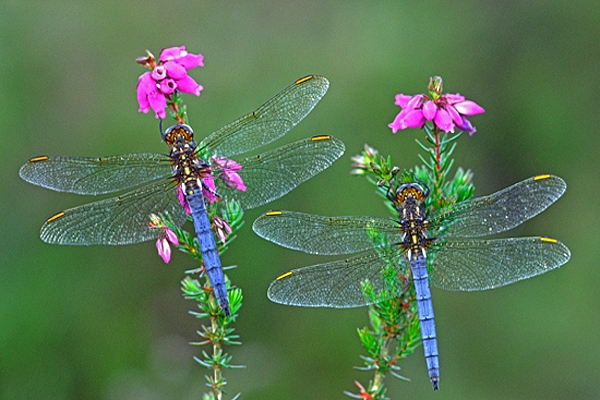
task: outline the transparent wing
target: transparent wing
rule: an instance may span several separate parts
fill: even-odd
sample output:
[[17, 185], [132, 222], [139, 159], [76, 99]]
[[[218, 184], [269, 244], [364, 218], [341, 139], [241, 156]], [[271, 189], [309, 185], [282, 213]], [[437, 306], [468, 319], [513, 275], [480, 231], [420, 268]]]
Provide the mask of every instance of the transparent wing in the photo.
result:
[[168, 157], [164, 155], [155, 153], [134, 153], [98, 158], [62, 156], [42, 156], [32, 158], [20, 168], [19, 174], [24, 181], [56, 191], [88, 195], [94, 195], [119, 191], [172, 175], [171, 165]]
[[[277, 303], [289, 305], [309, 307], [324, 307], [341, 308], [358, 307], [370, 304], [363, 294], [361, 287], [361, 282], [367, 279], [372, 283], [377, 292], [383, 289], [382, 272], [385, 262], [376, 251], [372, 250], [348, 259], [310, 266], [293, 270], [280, 276], [269, 286], [267, 294], [269, 299]], [[395, 258], [403, 263], [399, 266], [402, 274], [406, 269], [406, 261], [399, 253], [399, 248], [395, 247], [388, 250], [396, 252]], [[402, 293], [394, 293], [395, 298]]]
[[398, 224], [390, 219], [375, 217], [329, 217], [286, 211], [273, 211], [265, 214], [256, 219], [253, 225], [253, 230], [261, 237], [284, 247], [312, 254], [330, 255], [347, 254], [368, 250], [374, 248], [374, 241], [368, 236], [369, 229], [374, 229], [387, 239], [388, 243], [393, 244], [401, 242], [401, 236]]
[[549, 175], [540, 175], [520, 182], [488, 196], [478, 198], [460, 203], [443, 209], [431, 218], [432, 226], [436, 227], [431, 236], [438, 237], [475, 237], [499, 233], [513, 228], [542, 212], [559, 198], [560, 198], [566, 189], [566, 184], [560, 177]]
[[460, 291], [471, 291], [491, 289], [535, 276], [559, 267], [567, 262], [570, 257], [570, 251], [564, 244], [553, 239], [540, 237], [524, 237], [492, 240], [449, 240], [441, 246], [439, 251], [428, 253], [433, 265], [432, 272], [432, 282], [434, 286], [447, 290]]
[[245, 192], [228, 188], [217, 178], [217, 193], [238, 200], [244, 208], [254, 208], [272, 201], [288, 193], [299, 185], [327, 168], [344, 153], [344, 143], [333, 136], [316, 136], [280, 147], [257, 156], [244, 159], [238, 162], [244, 167], [239, 174], [247, 188]]
[[43, 241], [53, 244], [78, 245], [123, 245], [141, 242], [157, 238], [157, 233], [149, 228], [149, 215], [168, 212], [176, 225], [181, 226], [186, 220], [185, 213], [177, 197], [175, 182], [170, 179], [161, 183], [148, 185], [120, 196], [92, 203], [66, 210], [52, 217], [42, 226], [40, 236]]
[[286, 88], [254, 111], [222, 127], [209, 135], [200, 142], [199, 149], [208, 148], [211, 155], [228, 157], [250, 151], [275, 140], [283, 136], [309, 113], [325, 94], [329, 86], [329, 82], [325, 77], [313, 75], [302, 78]]

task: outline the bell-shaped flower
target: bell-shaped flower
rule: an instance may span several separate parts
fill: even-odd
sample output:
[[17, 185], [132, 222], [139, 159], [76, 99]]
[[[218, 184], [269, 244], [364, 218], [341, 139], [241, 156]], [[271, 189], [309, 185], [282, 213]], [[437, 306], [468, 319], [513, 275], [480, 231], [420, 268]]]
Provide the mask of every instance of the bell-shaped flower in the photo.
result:
[[211, 174], [208, 173], [203, 175], [202, 182], [202, 192], [204, 197], [209, 203], [213, 203], [219, 199], [216, 192], [216, 188], [214, 180]]
[[215, 229], [215, 233], [219, 240], [223, 243], [225, 243], [227, 239], [227, 237], [232, 231], [231, 227], [230, 226], [227, 221], [219, 217], [215, 216], [214, 218], [213, 216], [213, 222]]
[[183, 192], [183, 190], [181, 186], [178, 186], [177, 189], [177, 193], [178, 199], [184, 210], [187, 214], [191, 214], [191, 210]]
[[171, 255], [171, 249], [169, 243], [178, 246], [179, 242], [175, 232], [166, 226], [157, 215], [151, 213], [150, 218], [149, 226], [153, 229], [160, 230], [156, 244], [159, 256], [162, 258], [165, 263], [169, 263]]
[[247, 191], [244, 183], [237, 171], [242, 171], [242, 166], [236, 162], [232, 160], [228, 159], [224, 157], [212, 157], [213, 164], [218, 171], [218, 178], [222, 180], [224, 184], [231, 188], [242, 191]]

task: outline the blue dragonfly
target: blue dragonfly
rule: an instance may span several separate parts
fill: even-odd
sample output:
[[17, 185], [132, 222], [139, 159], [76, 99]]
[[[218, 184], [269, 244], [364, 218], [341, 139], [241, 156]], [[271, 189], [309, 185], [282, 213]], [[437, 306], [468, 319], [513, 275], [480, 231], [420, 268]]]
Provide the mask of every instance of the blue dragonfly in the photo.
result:
[[[177, 226], [183, 225], [188, 218], [183, 206], [189, 206], [206, 270], [218, 302], [225, 314], [230, 315], [226, 287], [217, 248], [205, 204], [205, 197], [214, 200], [218, 196], [236, 200], [246, 209], [263, 205], [284, 195], [328, 167], [344, 153], [344, 144], [333, 136], [315, 136], [268, 151], [262, 154], [233, 161], [228, 158], [254, 150], [283, 136], [306, 116], [326, 93], [329, 83], [325, 77], [313, 75], [299, 79], [254, 111], [222, 127], [196, 143], [191, 128], [186, 125], [174, 125], [164, 132], [163, 139], [170, 149], [170, 155], [154, 153], [136, 153], [97, 158], [64, 156], [41, 156], [30, 159], [19, 171], [21, 178], [33, 184], [57, 191], [88, 195], [96, 195], [134, 189], [118, 196], [62, 211], [49, 218], [41, 229], [40, 238], [47, 243], [69, 245], [125, 245], [156, 239], [158, 234], [149, 224], [151, 214], [168, 214]], [[246, 191], [236, 190], [226, 176], [234, 169], [245, 186]], [[184, 202], [179, 201], [178, 191], [183, 194]]]
[[[416, 183], [406, 183], [387, 193], [398, 213], [398, 220], [378, 217], [327, 217], [287, 211], [271, 211], [258, 218], [252, 227], [259, 236], [285, 247], [313, 254], [326, 255], [361, 253], [350, 258], [296, 269], [281, 275], [268, 288], [268, 298], [275, 302], [294, 306], [343, 308], [370, 305], [361, 288], [361, 282], [368, 280], [378, 291], [384, 289], [382, 270], [392, 260], [401, 284], [397, 297], [409, 289], [411, 280], [414, 284], [424, 353], [429, 374], [434, 390], [438, 390], [439, 378], [438, 350], [429, 282], [438, 288], [454, 291], [472, 291], [492, 289], [541, 274], [561, 266], [570, 259], [570, 250], [558, 240], [545, 237], [527, 237], [496, 239], [473, 239], [477, 237], [500, 233], [513, 228], [543, 211], [558, 199], [565, 191], [567, 185], [561, 178], [550, 175], [541, 175], [523, 181], [490, 195], [458, 203], [441, 209], [429, 217], [425, 214], [424, 201], [429, 193]], [[380, 235], [380, 241], [375, 241], [373, 231]]]

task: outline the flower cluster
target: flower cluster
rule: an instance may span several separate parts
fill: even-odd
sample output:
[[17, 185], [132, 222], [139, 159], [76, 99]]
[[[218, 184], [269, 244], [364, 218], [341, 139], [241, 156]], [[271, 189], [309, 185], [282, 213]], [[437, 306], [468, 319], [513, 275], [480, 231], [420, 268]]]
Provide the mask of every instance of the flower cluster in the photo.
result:
[[168, 101], [172, 100], [172, 96], [175, 91], [190, 93], [199, 96], [203, 87], [187, 74], [187, 70], [203, 65], [203, 56], [199, 54], [191, 54], [186, 51], [184, 46], [167, 48], [162, 50], [157, 61], [153, 55], [148, 51], [145, 57], [138, 58], [137, 62], [153, 70], [140, 75], [136, 89], [138, 102], [140, 106], [139, 112], [147, 113], [151, 107], [157, 118], [165, 119], [166, 115], [165, 109]]
[[401, 94], [396, 95], [395, 104], [402, 108], [401, 112], [397, 115], [393, 122], [388, 125], [394, 134], [399, 130], [410, 128], [422, 128], [427, 121], [433, 122], [433, 124], [446, 133], [453, 132], [455, 127], [472, 135], [476, 130], [467, 119], [466, 117], [482, 113], [486, 110], [474, 102], [466, 99], [459, 94], [447, 94], [441, 95], [441, 78], [435, 77], [431, 79], [429, 87], [430, 91], [430, 96], [420, 94], [412, 96]]

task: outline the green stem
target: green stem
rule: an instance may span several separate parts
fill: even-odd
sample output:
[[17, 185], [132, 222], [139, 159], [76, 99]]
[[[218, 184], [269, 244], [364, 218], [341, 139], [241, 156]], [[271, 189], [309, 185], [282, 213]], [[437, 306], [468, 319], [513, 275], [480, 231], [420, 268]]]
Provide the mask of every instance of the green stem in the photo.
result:
[[441, 194], [443, 183], [444, 177], [443, 179], [441, 153], [440, 132], [436, 125], [434, 128], [434, 155], [435, 153], [434, 162], [434, 199], [441, 199]]
[[[222, 400], [222, 392], [220, 389], [220, 383], [222, 379], [222, 372], [221, 365], [214, 363], [213, 366], [213, 379], [214, 377], [213, 385], [214, 395], [216, 400]], [[220, 356], [221, 352], [221, 347], [219, 341], [213, 341], [213, 357]], [[219, 329], [217, 316], [211, 316], [211, 323], [212, 331], [215, 332]]]

